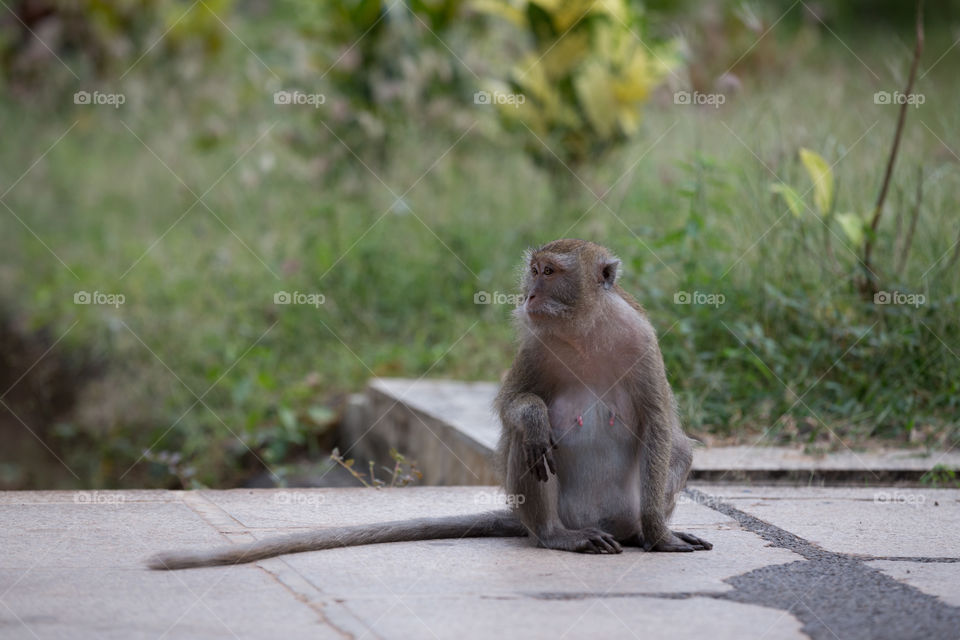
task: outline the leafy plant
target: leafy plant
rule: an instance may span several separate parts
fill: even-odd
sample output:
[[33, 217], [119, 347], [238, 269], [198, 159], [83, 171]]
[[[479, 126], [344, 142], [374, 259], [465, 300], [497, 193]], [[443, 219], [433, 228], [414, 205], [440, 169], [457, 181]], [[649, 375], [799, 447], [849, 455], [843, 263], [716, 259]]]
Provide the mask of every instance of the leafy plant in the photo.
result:
[[[807, 191], [813, 191], [813, 208], [809, 207], [797, 189], [783, 182], [778, 182], [771, 185], [771, 192], [779, 194], [791, 213], [798, 218], [802, 218], [805, 209], [809, 209], [822, 219], [825, 229], [829, 232], [829, 225], [835, 220], [852, 246], [858, 249], [863, 246], [865, 239], [865, 221], [862, 216], [854, 212], [835, 213], [834, 208], [836, 198], [834, 173], [830, 165], [819, 153], [802, 147], [798, 153], [812, 185]], [[825, 235], [825, 246], [829, 252], [829, 235]]]
[[956, 470], [941, 464], [937, 464], [920, 478], [920, 483], [933, 487], [942, 487], [947, 488], [960, 487], [960, 479]]
[[[227, 19], [233, 8], [233, 0], [207, 0], [201, 4], [182, 0], [126, 0], [122, 2], [95, 0], [80, 3], [69, 0], [42, 0], [38, 2], [22, 0], [11, 3], [7, 17], [0, 18], [0, 64], [4, 76], [18, 86], [37, 81], [53, 69], [57, 74], [67, 69], [51, 63], [54, 57], [71, 61], [71, 68], [84, 69], [100, 77], [129, 70], [132, 63], [156, 48], [160, 53], [173, 54], [198, 49], [207, 55], [221, 51], [227, 29], [221, 21]], [[43, 34], [42, 42], [37, 33]]]
[[[873, 260], [873, 251], [902, 136], [909, 101], [905, 100], [901, 103], [893, 140], [877, 200], [871, 211], [866, 213], [848, 212], [834, 214], [835, 184], [832, 168], [822, 156], [808, 149], [800, 148], [799, 155], [812, 183], [813, 197], [817, 212], [823, 220], [825, 230], [829, 231], [830, 225], [834, 219], [856, 253], [861, 272], [855, 283], [865, 300], [871, 300], [880, 290], [880, 270]], [[904, 96], [911, 96], [924, 40], [922, 2], [917, 3], [916, 18], [916, 44]], [[771, 186], [771, 191], [780, 195], [792, 213], [799, 218], [804, 202], [795, 189], [779, 181]], [[914, 226], [919, 213], [922, 194], [922, 168], [914, 214]], [[901, 247], [898, 272], [902, 268], [910, 249], [909, 241]], [[829, 259], [835, 261], [830, 244], [829, 233], [824, 233], [824, 247]], [[895, 262], [891, 255], [891, 265]], [[912, 242], [912, 232], [909, 237]]]
[[651, 47], [640, 41], [642, 22], [640, 13], [624, 0], [559, 2], [554, 0], [478, 0], [473, 6], [484, 12], [506, 18], [525, 33], [529, 43], [506, 80], [489, 82], [487, 87], [494, 96], [511, 92], [518, 97], [513, 100], [494, 100], [504, 122], [522, 125], [529, 133], [528, 148], [534, 157], [549, 164], [560, 162], [575, 166], [596, 158], [614, 146], [636, 136], [639, 130], [640, 107], [678, 61], [676, 41]]
[[355, 459], [344, 459], [337, 447], [331, 452], [330, 459], [343, 467], [366, 488], [378, 488], [387, 487], [392, 488], [409, 486], [422, 478], [422, 474], [417, 467], [417, 462], [409, 460], [395, 449], [391, 449], [389, 454], [394, 463], [393, 468], [382, 466], [382, 470], [387, 472], [389, 476], [389, 482], [376, 477], [376, 465], [374, 461], [368, 461], [368, 472], [367, 476], [355, 469]]

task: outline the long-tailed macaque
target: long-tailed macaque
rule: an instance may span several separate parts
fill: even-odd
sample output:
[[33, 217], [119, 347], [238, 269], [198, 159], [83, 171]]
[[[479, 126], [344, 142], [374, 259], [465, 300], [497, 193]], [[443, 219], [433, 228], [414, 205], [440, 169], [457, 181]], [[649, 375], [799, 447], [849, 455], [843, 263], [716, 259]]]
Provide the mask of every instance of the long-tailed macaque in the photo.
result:
[[527, 252], [522, 287], [524, 301], [515, 311], [520, 335], [519, 351], [495, 402], [503, 426], [497, 455], [511, 509], [475, 515], [420, 519], [326, 529], [277, 537], [215, 549], [161, 553], [148, 560], [153, 569], [169, 569], [242, 563], [284, 554], [375, 543], [463, 537], [529, 537], [538, 547], [587, 553], [620, 553], [623, 545], [635, 545], [649, 551], [685, 552], [712, 549], [712, 544], [692, 534], [671, 531], [667, 525], [693, 460], [690, 440], [682, 432], [654, 330], [641, 307], [617, 283], [619, 260], [603, 247], [585, 240], [561, 239]]

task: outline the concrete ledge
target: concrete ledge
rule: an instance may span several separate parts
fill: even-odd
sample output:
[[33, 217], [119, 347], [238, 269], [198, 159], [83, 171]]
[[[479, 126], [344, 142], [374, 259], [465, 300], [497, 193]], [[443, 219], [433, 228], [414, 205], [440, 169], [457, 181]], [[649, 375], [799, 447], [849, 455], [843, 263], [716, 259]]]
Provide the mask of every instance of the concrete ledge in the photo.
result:
[[[498, 387], [495, 383], [380, 378], [372, 380], [365, 394], [353, 398], [344, 425], [345, 447], [353, 457], [387, 462], [391, 447], [418, 461], [426, 484], [437, 485], [495, 484], [499, 478], [492, 464], [492, 453], [498, 439], [499, 423], [491, 408]], [[937, 464], [960, 471], [960, 452], [939, 452], [895, 449], [864, 452], [844, 451], [817, 457], [805, 453], [798, 447], [735, 446], [696, 449], [691, 479], [713, 482], [742, 482], [808, 484], [863, 484], [916, 483]]]
[[374, 460], [388, 464], [390, 448], [418, 461], [424, 483], [428, 485], [491, 485], [500, 482], [492, 461], [492, 453], [498, 437], [498, 430], [491, 408], [497, 387], [494, 383], [478, 382], [432, 381], [428, 383], [399, 379], [375, 379], [370, 382], [366, 395], [353, 398], [342, 429], [345, 450], [351, 457]]

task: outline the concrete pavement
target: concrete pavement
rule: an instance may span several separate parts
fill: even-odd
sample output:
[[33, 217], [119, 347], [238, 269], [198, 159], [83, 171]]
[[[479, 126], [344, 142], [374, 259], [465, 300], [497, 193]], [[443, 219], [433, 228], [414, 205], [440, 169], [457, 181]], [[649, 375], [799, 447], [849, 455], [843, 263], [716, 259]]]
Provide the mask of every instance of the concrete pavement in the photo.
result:
[[533, 548], [527, 539], [468, 539], [389, 544], [299, 554], [236, 567], [157, 572], [144, 569], [143, 558], [160, 549], [238, 542], [294, 529], [366, 523], [417, 516], [463, 514], [499, 507], [504, 498], [490, 487], [428, 487], [388, 490], [350, 489], [82, 492], [12, 492], [0, 494], [0, 550], [0, 638], [381, 638], [446, 637], [827, 638], [960, 638], [960, 490], [887, 488], [801, 488], [698, 485], [682, 498], [672, 525], [713, 541], [714, 551], [685, 554], [652, 554], [630, 548], [618, 556], [587, 556]]

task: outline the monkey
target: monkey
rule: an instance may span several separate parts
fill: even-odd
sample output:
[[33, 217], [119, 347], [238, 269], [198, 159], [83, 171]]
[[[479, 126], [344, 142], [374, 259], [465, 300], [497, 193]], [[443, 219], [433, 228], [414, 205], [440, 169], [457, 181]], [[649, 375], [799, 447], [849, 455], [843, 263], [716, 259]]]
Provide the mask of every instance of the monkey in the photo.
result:
[[521, 302], [514, 311], [519, 340], [518, 352], [494, 402], [502, 426], [495, 457], [510, 508], [476, 515], [415, 519], [295, 533], [217, 549], [164, 552], [150, 558], [147, 565], [156, 570], [245, 563], [285, 554], [367, 544], [463, 537], [528, 537], [541, 548], [593, 554], [617, 554], [627, 545], [655, 552], [688, 552], [712, 549], [712, 544], [692, 534], [670, 530], [667, 525], [692, 465], [692, 440], [683, 433], [654, 328], [640, 304], [619, 286], [620, 260], [600, 244], [578, 239], [560, 239], [525, 252]]
[[621, 263], [608, 249], [588, 241], [562, 238], [527, 253], [522, 286], [525, 300], [516, 312], [521, 340], [517, 356], [495, 401], [503, 425], [498, 450], [507, 495], [524, 496], [516, 514], [540, 547], [589, 553], [620, 553], [623, 545], [639, 546], [648, 551], [681, 552], [712, 549], [712, 544], [692, 534], [668, 530], [667, 524], [692, 464], [692, 441], [683, 433], [654, 329], [642, 307], [617, 283]]

